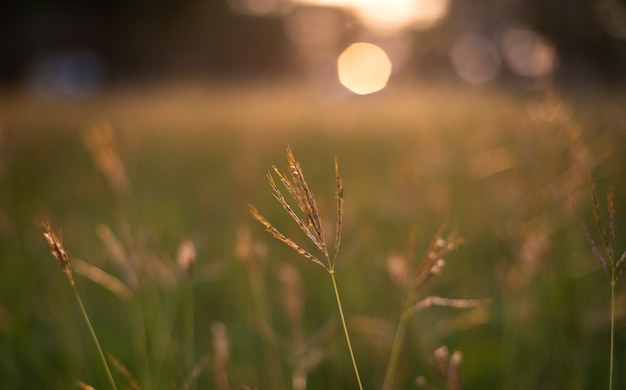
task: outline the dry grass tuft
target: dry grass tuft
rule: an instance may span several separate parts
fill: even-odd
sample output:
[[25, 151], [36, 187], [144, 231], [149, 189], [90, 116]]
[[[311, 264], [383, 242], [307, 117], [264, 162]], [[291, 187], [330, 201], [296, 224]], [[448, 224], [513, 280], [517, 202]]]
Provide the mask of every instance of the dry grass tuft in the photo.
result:
[[127, 191], [129, 187], [129, 182], [124, 165], [116, 146], [115, 138], [113, 128], [109, 122], [103, 122], [93, 125], [90, 129], [84, 133], [83, 138], [84, 143], [91, 154], [97, 166], [105, 176], [114, 190], [118, 193], [123, 193]]

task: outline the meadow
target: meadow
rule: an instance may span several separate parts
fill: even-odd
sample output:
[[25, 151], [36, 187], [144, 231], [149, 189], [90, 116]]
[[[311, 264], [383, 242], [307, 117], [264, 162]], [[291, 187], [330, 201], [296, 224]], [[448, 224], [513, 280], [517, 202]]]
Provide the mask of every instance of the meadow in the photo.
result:
[[[327, 239], [333, 243], [337, 213], [336, 159], [343, 187], [343, 213], [341, 242], [334, 272], [363, 389], [382, 388], [399, 322], [407, 307], [406, 284], [424, 262], [436, 260], [410, 300], [417, 305], [406, 318], [391, 389], [593, 389], [609, 387], [611, 316], [611, 283], [586, 238], [574, 208], [601, 250], [603, 241], [594, 216], [593, 182], [606, 232], [614, 231], [615, 261], [626, 248], [625, 96], [602, 93], [475, 91], [413, 86], [368, 97], [323, 100], [296, 88], [197, 86], [183, 88], [114, 90], [93, 101], [38, 100], [14, 91], [0, 95], [0, 387], [7, 389], [111, 387], [66, 275], [50, 253], [41, 222], [48, 222], [67, 252], [74, 280], [118, 388], [165, 389], [337, 389], [358, 388], [329, 273], [273, 237], [250, 213], [249, 204], [308, 253], [317, 249], [273, 196], [267, 172], [289, 172], [285, 149], [290, 146], [313, 193]], [[613, 389], [626, 388], [626, 292], [622, 283], [615, 283]], [[607, 213], [607, 195], [614, 192], [614, 215]], [[454, 242], [444, 254], [429, 255]]]

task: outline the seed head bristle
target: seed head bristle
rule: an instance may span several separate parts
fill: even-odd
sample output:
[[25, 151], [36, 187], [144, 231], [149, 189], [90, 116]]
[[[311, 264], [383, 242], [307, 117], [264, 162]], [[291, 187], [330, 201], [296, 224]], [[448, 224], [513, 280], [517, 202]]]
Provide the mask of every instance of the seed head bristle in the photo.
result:
[[45, 230], [43, 234], [51, 250], [51, 252], [58, 262], [62, 267], [68, 278], [73, 283], [73, 278], [68, 256], [63, 246], [62, 240], [55, 234], [48, 222], [41, 222], [40, 224]]
[[607, 254], [610, 253], [609, 244], [601, 216], [599, 203], [595, 185], [592, 181], [591, 183], [592, 199], [594, 211], [595, 220], [599, 230], [603, 244]]
[[337, 190], [337, 215], [336, 232], [333, 262], [337, 259], [338, 253], [341, 241], [341, 235], [343, 223], [344, 209], [344, 196], [343, 183], [339, 173], [339, 167], [338, 162], [335, 156], [335, 170]]
[[451, 231], [446, 237], [441, 235], [442, 228], [432, 241], [426, 253], [417, 269], [412, 282], [411, 294], [416, 295], [419, 289], [433, 276], [440, 275], [445, 264], [445, 258], [450, 252], [458, 247], [463, 240], [457, 236], [456, 230]]
[[615, 240], [616, 230], [614, 197], [614, 193], [611, 187], [607, 196], [607, 209], [609, 222], [609, 234], [608, 257], [612, 264], [615, 260], [614, 256], [615, 246]]
[[324, 255], [328, 256], [327, 247], [321, 221], [313, 194], [305, 180], [300, 164], [297, 162], [290, 148], [287, 146], [287, 152], [289, 167], [296, 192], [298, 193], [304, 204], [304, 209], [308, 224], [313, 228], [323, 248]]
[[[291, 207], [285, 199], [281, 192], [278, 188], [271, 174], [268, 174], [268, 179], [271, 187], [274, 192], [273, 195], [278, 201], [281, 205], [296, 222], [301, 229], [314, 244], [322, 251], [324, 251], [324, 247], [320, 241], [320, 239], [315, 233], [315, 231], [310, 231], [310, 224], [306, 225]], [[291, 194], [296, 197], [294, 193]], [[301, 210], [303, 206], [300, 206]]]
[[572, 206], [574, 210], [580, 225], [587, 241], [591, 247], [593, 252], [607, 276], [610, 279], [611, 276], [609, 271], [605, 260], [592, 237], [587, 226], [584, 221], [573, 199], [571, 199]]
[[269, 232], [277, 239], [281, 241], [289, 246], [301, 255], [317, 264], [325, 269], [329, 269], [321, 261], [287, 237], [281, 233], [266, 220], [258, 211], [255, 206], [249, 204], [249, 209], [253, 217], [263, 225], [266, 229]]

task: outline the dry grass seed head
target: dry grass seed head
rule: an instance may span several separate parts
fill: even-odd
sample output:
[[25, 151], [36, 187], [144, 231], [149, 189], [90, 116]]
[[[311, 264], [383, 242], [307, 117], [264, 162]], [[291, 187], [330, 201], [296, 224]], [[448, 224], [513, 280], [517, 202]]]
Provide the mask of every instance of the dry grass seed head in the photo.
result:
[[334, 248], [334, 252], [333, 263], [332, 267], [334, 268], [334, 262], [337, 258], [340, 245], [341, 241], [341, 235], [343, 223], [344, 209], [344, 197], [343, 182], [340, 176], [339, 172], [339, 168], [337, 158], [335, 158], [335, 174], [337, 190], [336, 196], [337, 198], [337, 213], [336, 234]]
[[314, 245], [323, 253], [329, 263], [326, 265], [315, 256], [279, 231], [264, 218], [253, 205], [248, 205], [252, 216], [258, 221], [276, 238], [289, 246], [301, 255], [330, 272], [334, 271], [334, 266], [340, 244], [344, 205], [343, 186], [339, 173], [338, 163], [335, 158], [335, 173], [337, 189], [337, 216], [334, 257], [330, 259], [321, 220], [314, 196], [305, 179], [300, 165], [296, 160], [291, 149], [287, 146], [287, 155], [290, 174], [290, 179], [283, 175], [274, 165], [273, 170], [287, 191], [293, 198], [304, 216], [302, 219], [289, 204], [278, 187], [272, 174], [268, 173], [268, 180], [273, 191], [273, 195]]
[[576, 215], [580, 225], [582, 229], [586, 239], [592, 250], [596, 258], [600, 264], [606, 275], [610, 278], [610, 273], [608, 269], [607, 264], [604, 258], [600, 252], [595, 242], [591, 236], [590, 232], [579, 211], [575, 203], [572, 198], [571, 203]]
[[[307, 224], [304, 223], [291, 207], [282, 194], [276, 185], [274, 180], [271, 174], [268, 174], [268, 180], [274, 192], [274, 196], [282, 206], [294, 220], [298, 224], [301, 229], [320, 251], [325, 252], [325, 244], [315, 230], [311, 230], [312, 224], [311, 226], [309, 217], [307, 215]], [[282, 181], [283, 177], [275, 167], [276, 173], [277, 171]], [[290, 192], [289, 188], [286, 183], [285, 186]], [[302, 211], [306, 214], [306, 209]], [[297, 194], [293, 197], [296, 198]]]
[[619, 259], [615, 260], [616, 213], [614, 201], [614, 193], [612, 188], [610, 188], [607, 197], [608, 233], [605, 229], [604, 222], [602, 218], [595, 184], [589, 180], [590, 184], [594, 216], [596, 224], [600, 234], [606, 258], [601, 252], [596, 244], [573, 199], [571, 200], [572, 206], [578, 219], [584, 234], [595, 256], [609, 279], [614, 278], [611, 282], [614, 283], [618, 281], [624, 272], [624, 260], [626, 257], [626, 251], [621, 255]]
[[325, 255], [328, 256], [325, 238], [320, 217], [313, 194], [305, 180], [300, 164], [297, 162], [290, 147], [287, 147], [287, 155], [292, 179], [299, 197], [303, 203], [308, 223], [312, 227], [320, 241]]
[[445, 258], [450, 252], [454, 250], [462, 243], [462, 239], [457, 236], [456, 230], [452, 230], [446, 237], [442, 236], [443, 227], [435, 236], [430, 245], [428, 250], [422, 260], [416, 271], [415, 276], [413, 279], [410, 294], [416, 296], [419, 291], [432, 276], [440, 275], [445, 264]]
[[69, 258], [63, 246], [62, 240], [55, 234], [48, 222], [41, 222], [40, 224], [45, 230], [43, 234], [51, 250], [51, 252], [61, 266], [66, 275], [71, 282], [73, 281], [72, 271], [69, 262]]
[[179, 247], [177, 255], [177, 263], [180, 270], [184, 272], [187, 277], [190, 278], [193, 276], [193, 270], [196, 257], [196, 249], [192, 241], [186, 239]]
[[106, 122], [93, 125], [83, 136], [83, 140], [88, 150], [91, 154], [97, 166], [105, 176], [114, 190], [119, 193], [125, 192], [129, 188], [129, 183], [123, 163], [115, 144], [115, 138], [112, 126]]
[[258, 211], [253, 205], [249, 205], [250, 211], [253, 217], [263, 225], [266, 229], [269, 232], [277, 239], [281, 241], [293, 249], [298, 253], [318, 265], [325, 269], [329, 269], [321, 261], [287, 237], [281, 233], [266, 220]]
[[437, 374], [443, 379], [446, 384], [446, 388], [450, 390], [456, 390], [460, 389], [460, 382], [459, 367], [462, 360], [462, 354], [458, 351], [453, 352], [451, 356], [448, 349], [445, 345], [437, 349], [429, 359], [429, 362]]
[[595, 184], [591, 182], [592, 199], [593, 203], [594, 213], [595, 218], [601, 237], [605, 250], [608, 255], [609, 261], [613, 258], [612, 256], [612, 249], [610, 246], [609, 241], [606, 234], [603, 221], [602, 222], [600, 207], [597, 195]]

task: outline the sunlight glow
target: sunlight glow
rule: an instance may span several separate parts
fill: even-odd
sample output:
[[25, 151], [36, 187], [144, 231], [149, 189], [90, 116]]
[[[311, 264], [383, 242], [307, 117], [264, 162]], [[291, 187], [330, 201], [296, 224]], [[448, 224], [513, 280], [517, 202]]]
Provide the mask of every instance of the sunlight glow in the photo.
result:
[[285, 0], [227, 0], [229, 8], [234, 12], [240, 14], [245, 14], [261, 16], [266, 15], [279, 15], [284, 14], [290, 10], [289, 2]]
[[295, 3], [322, 6], [344, 8], [353, 13], [367, 27], [375, 31], [390, 32], [411, 28], [421, 30], [430, 28], [436, 25], [448, 14], [449, 0], [290, 0]]
[[392, 63], [383, 49], [371, 43], [359, 42], [351, 45], [338, 57], [338, 74], [341, 84], [354, 93], [362, 95], [373, 93], [382, 90], [386, 86], [392, 71]]

